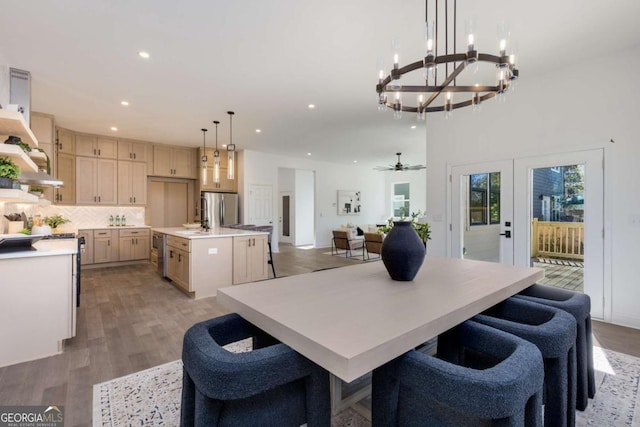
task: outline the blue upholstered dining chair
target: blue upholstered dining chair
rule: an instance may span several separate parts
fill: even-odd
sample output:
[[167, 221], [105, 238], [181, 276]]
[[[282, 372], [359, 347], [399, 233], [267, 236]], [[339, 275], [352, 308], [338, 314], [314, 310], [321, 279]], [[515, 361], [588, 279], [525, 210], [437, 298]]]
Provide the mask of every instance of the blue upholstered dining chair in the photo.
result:
[[542, 354], [545, 372], [544, 415], [544, 427], [575, 427], [576, 377], [576, 352], [575, 348], [576, 332], [576, 323], [574, 318], [564, 311], [551, 307], [515, 298], [509, 298], [479, 315], [475, 316], [473, 320], [515, 335], [527, 340], [536, 345]]
[[[236, 314], [230, 314], [199, 323], [191, 327], [184, 336], [182, 360], [184, 365], [181, 416], [181, 426], [299, 426], [306, 423], [309, 427], [330, 425], [329, 373], [282, 343], [272, 344], [275, 340], [259, 329]], [[231, 353], [221, 346], [253, 336], [254, 350], [246, 353]]]
[[372, 383], [372, 426], [427, 426], [431, 427], [448, 426], [484, 426], [489, 425], [529, 427], [541, 425], [541, 415], [543, 376], [543, 364], [540, 352], [534, 345], [515, 336], [472, 321], [467, 321], [447, 333], [447, 347], [436, 357], [413, 350], [374, 370]]
[[590, 309], [590, 297], [584, 294], [541, 284], [534, 284], [520, 293], [516, 297], [558, 308], [567, 312], [575, 318], [577, 325], [576, 353], [577, 357], [577, 387], [576, 408], [581, 411], [587, 408], [589, 398], [595, 397], [595, 377], [593, 357], [593, 348]]

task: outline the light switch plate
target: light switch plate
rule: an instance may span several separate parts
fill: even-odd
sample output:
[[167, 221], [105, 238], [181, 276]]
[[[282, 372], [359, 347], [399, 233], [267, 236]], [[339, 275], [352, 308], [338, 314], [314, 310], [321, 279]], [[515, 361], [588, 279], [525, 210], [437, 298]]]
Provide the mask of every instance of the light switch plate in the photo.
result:
[[209, 248], [208, 250], [208, 254], [217, 254], [218, 252], [218, 248]]

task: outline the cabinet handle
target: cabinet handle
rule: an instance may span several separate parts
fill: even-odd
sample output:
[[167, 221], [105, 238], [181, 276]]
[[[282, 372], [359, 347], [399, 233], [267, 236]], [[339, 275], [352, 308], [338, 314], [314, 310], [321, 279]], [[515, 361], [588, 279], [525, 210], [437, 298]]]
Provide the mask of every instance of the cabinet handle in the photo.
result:
[[181, 262], [182, 261], [182, 257], [181, 254], [178, 254], [178, 262]]
[[98, 201], [97, 200], [96, 196], [94, 196], [94, 202]]
[[134, 159], [138, 158], [136, 157], [136, 153], [133, 153], [133, 159]]
[[101, 154], [101, 150], [99, 148], [98, 150], [98, 156], [102, 155]]
[[109, 247], [110, 245], [110, 240], [107, 240], [107, 243]]
[[129, 153], [129, 156], [131, 160], [132, 158], [132, 153]]
[[96, 150], [94, 147], [93, 152], [93, 154], [96, 155]]
[[98, 196], [98, 202], [101, 202], [101, 198], [102, 197]]
[[133, 202], [136, 203], [136, 198], [134, 195], [133, 200]]
[[170, 250], [170, 254], [169, 252], [170, 258], [174, 258], [173, 251], [174, 250]]

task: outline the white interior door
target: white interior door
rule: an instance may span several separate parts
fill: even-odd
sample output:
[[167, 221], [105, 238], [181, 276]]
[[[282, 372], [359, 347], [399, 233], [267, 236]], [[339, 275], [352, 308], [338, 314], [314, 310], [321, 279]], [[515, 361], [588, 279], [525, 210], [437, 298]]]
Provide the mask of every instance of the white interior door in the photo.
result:
[[250, 197], [249, 206], [249, 223], [256, 225], [273, 225], [273, 209], [272, 205], [273, 197], [273, 190], [271, 185], [255, 184], [251, 184], [249, 193]]
[[450, 180], [451, 186], [450, 195], [451, 205], [450, 212], [449, 255], [453, 257], [513, 264], [515, 238], [513, 224], [513, 161], [509, 160], [450, 167]]
[[531, 235], [530, 228], [533, 220], [531, 207], [532, 201], [537, 195], [532, 193], [532, 177], [534, 169], [558, 167], [569, 165], [584, 165], [584, 201], [583, 206], [584, 214], [584, 269], [583, 273], [584, 285], [584, 292], [591, 297], [591, 315], [595, 318], [604, 319], [604, 214], [604, 173], [603, 166], [604, 154], [602, 149], [555, 154], [521, 159], [516, 159], [514, 163], [514, 183], [517, 190], [514, 202], [515, 212], [514, 222], [516, 226], [514, 232], [519, 239], [527, 239], [516, 244], [515, 261], [516, 265], [529, 266], [531, 261]]

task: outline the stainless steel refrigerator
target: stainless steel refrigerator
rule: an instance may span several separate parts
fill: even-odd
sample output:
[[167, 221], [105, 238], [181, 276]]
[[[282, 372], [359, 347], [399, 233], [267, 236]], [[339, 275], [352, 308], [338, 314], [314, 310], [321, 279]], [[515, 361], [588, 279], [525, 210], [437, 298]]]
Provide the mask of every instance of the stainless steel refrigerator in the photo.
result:
[[238, 195], [234, 193], [201, 192], [201, 209], [202, 214], [201, 221], [207, 220], [209, 227], [231, 225], [239, 223], [239, 206]]

